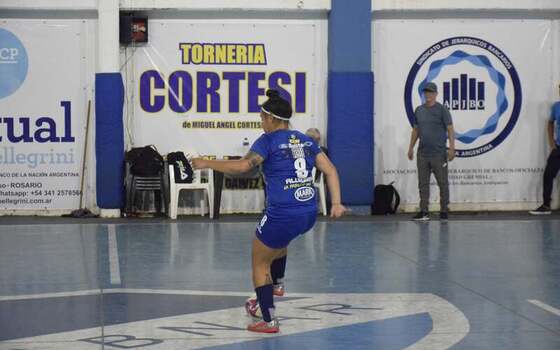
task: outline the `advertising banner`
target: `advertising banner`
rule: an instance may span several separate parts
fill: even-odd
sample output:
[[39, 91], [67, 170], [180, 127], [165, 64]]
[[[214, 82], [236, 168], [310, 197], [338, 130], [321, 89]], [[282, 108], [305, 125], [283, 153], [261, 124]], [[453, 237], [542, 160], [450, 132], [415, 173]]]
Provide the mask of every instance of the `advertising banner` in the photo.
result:
[[33, 210], [74, 209], [79, 207], [80, 180], [85, 130], [84, 58], [82, 54], [83, 32], [82, 21], [66, 20], [5, 20], [0, 23], [0, 208], [6, 210], [26, 209]]
[[[544, 20], [440, 20], [436, 21], [418, 20], [397, 21], [391, 20], [374, 21], [374, 71], [376, 75], [375, 108], [376, 183], [387, 183], [394, 181], [406, 207], [412, 209], [419, 201], [416, 161], [408, 161], [407, 154], [415, 108], [424, 103], [422, 89], [427, 82], [434, 82], [438, 88], [438, 101], [450, 110], [454, 124], [456, 140], [456, 159], [448, 164], [452, 207], [465, 208], [510, 209], [521, 208], [520, 204], [531, 205], [541, 200], [543, 171], [549, 151], [546, 139], [546, 126], [552, 104], [558, 96], [553, 77], [553, 55], [552, 22]], [[432, 200], [437, 201], [440, 193], [432, 177]]]
[[[150, 20], [149, 43], [143, 46], [129, 47], [124, 54], [127, 65], [123, 73], [128, 82], [129, 90], [125, 125], [132, 131], [129, 136], [134, 146], [155, 145], [162, 154], [177, 151], [220, 159], [244, 156], [253, 142], [263, 133], [260, 121], [260, 106], [267, 98], [265, 94], [267, 89], [275, 89], [292, 104], [294, 114], [290, 123], [292, 128], [304, 132], [310, 127], [318, 128], [325, 136], [326, 107], [326, 37], [321, 34], [325, 31], [317, 21], [265, 21], [261, 23], [230, 21], [224, 23], [190, 20]], [[259, 212], [264, 205], [263, 183], [259, 176], [246, 178], [226, 178], [221, 212]]]

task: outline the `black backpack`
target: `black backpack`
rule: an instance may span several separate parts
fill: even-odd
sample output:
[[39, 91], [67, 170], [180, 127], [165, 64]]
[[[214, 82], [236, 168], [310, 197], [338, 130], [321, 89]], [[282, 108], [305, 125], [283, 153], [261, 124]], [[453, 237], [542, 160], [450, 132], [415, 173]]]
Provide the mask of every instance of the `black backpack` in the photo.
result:
[[372, 206], [372, 215], [380, 215], [395, 214], [397, 210], [400, 203], [400, 195], [394, 187], [392, 182], [387, 185], [382, 185], [382, 184], [375, 186], [374, 193], [374, 202]]
[[155, 146], [149, 144], [149, 146], [134, 148], [127, 152], [125, 156], [125, 161], [130, 164], [130, 170], [133, 175], [145, 177], [154, 177], [160, 175], [163, 170], [164, 164], [163, 157], [160, 155]]
[[178, 183], [192, 183], [194, 178], [194, 173], [190, 163], [183, 152], [178, 151], [167, 154], [167, 160], [168, 164], [173, 165], [175, 182]]

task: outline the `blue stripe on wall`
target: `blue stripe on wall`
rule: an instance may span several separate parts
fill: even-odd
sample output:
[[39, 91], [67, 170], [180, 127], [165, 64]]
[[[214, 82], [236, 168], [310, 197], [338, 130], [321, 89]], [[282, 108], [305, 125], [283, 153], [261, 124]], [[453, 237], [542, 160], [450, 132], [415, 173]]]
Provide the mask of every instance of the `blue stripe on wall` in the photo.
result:
[[371, 23], [372, 18], [371, 11], [371, 0], [332, 0], [331, 11], [329, 17], [329, 70], [332, 71], [360, 72], [371, 71], [372, 40]]
[[353, 205], [368, 205], [372, 203], [374, 182], [373, 175], [374, 166], [373, 161], [373, 76], [372, 72], [354, 73], [348, 73], [330, 72], [328, 81], [329, 95], [328, 101], [329, 115], [328, 142], [329, 155], [339, 172], [341, 181], [342, 199], [343, 203]]
[[371, 7], [371, 0], [332, 0], [332, 8], [329, 19], [329, 64], [328, 95], [328, 142], [329, 154], [339, 171], [341, 180], [342, 198], [344, 204], [358, 206], [371, 204], [373, 200], [374, 177], [373, 126], [373, 75], [371, 71], [372, 42]]
[[123, 207], [124, 199], [124, 142], [123, 119], [124, 86], [120, 73], [97, 73], [95, 80], [96, 135], [96, 168], [97, 206], [104, 209], [119, 209]]

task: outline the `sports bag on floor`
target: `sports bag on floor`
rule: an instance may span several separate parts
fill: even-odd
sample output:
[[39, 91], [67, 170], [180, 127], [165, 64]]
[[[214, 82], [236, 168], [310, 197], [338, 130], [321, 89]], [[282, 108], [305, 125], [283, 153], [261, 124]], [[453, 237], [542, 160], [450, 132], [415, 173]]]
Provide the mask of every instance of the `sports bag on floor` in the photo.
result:
[[395, 214], [397, 210], [400, 203], [400, 196], [394, 186], [393, 187], [393, 182], [385, 186], [382, 184], [375, 186], [374, 193], [374, 202], [372, 206], [372, 215], [380, 215]]

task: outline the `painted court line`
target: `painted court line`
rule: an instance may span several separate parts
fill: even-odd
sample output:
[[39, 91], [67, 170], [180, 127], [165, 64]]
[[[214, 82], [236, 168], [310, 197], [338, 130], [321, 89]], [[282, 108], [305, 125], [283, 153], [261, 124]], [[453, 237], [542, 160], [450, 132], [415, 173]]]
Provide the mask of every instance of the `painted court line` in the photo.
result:
[[[217, 291], [204, 291], [182, 290], [154, 289], [122, 288], [111, 288], [102, 290], [100, 289], [87, 290], [63, 292], [32, 294], [18, 295], [4, 296], [0, 296], [0, 301], [10, 301], [35, 299], [54, 298], [78, 296], [125, 293], [142, 294], [160, 294], [183, 295], [206, 296], [221, 296], [244, 297], [249, 297], [252, 293], [251, 291], [241, 292]], [[300, 294], [296, 295], [292, 292], [289, 296], [303, 296]], [[315, 295], [313, 293], [305, 294], [305, 296]]]
[[[123, 288], [111, 288], [102, 290], [100, 289], [87, 290], [63, 292], [32, 294], [18, 295], [4, 296], [0, 296], [0, 302], [5, 301], [28, 300], [32, 299], [55, 298], [65, 297], [80, 296], [123, 293], [146, 294], [162, 294], [183, 295], [206, 296], [221, 296], [244, 297], [249, 297], [252, 293], [251, 291], [241, 292], [219, 291], [205, 291], [183, 290], [153, 289]], [[301, 294], [303, 293], [290, 293], [290, 296], [297, 297], [311, 296], [316, 293]]]
[[560, 316], [560, 309], [558, 309], [549, 305], [538, 300], [528, 300], [528, 302], [538, 307], [555, 315]]
[[121, 283], [120, 267], [119, 263], [118, 248], [115, 225], [111, 224], [112, 225], [108, 225], [108, 245], [109, 253], [110, 275], [110, 281], [112, 285], [120, 285]]
[[[104, 293], [124, 293], [147, 294], [162, 294], [179, 295], [202, 296], [220, 296], [243, 297], [247, 297], [251, 296], [252, 292], [251, 291], [243, 292], [219, 291], [206, 291], [184, 290], [155, 289], [133, 288], [112, 288], [108, 290], [104, 290]], [[292, 292], [289, 296], [295, 296]]]
[[6, 301], [27, 300], [32, 299], [53, 298], [77, 296], [97, 295], [101, 294], [101, 289], [95, 289], [93, 290], [88, 290], [65, 292], [46, 293], [38, 294], [30, 294], [20, 295], [4, 296], [0, 296], [0, 301]]
[[[201, 296], [219, 296], [242, 297], [248, 297], [252, 295], [253, 291], [214, 291], [192, 290], [153, 289], [137, 288], [111, 288], [102, 290], [98, 289], [75, 291], [35, 294], [4, 296], [0, 296], [0, 301], [9, 301], [35, 299], [64, 297], [109, 294], [125, 293], [144, 294], [161, 294], [178, 295]], [[375, 293], [377, 300], [382, 301], [386, 298], [392, 301], [400, 299], [403, 301], [409, 300], [409, 293], [398, 293], [382, 294]], [[326, 294], [324, 293], [308, 293], [290, 292], [288, 296], [298, 298], [307, 298], [315, 296], [318, 294]], [[416, 301], [428, 301], [432, 299], [433, 295], [429, 293], [414, 293]], [[372, 293], [333, 293], [333, 295], [339, 294], [359, 296]]]

